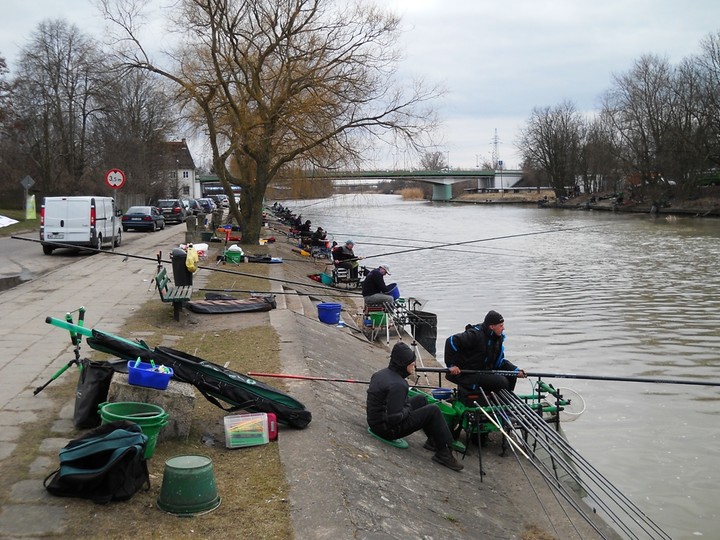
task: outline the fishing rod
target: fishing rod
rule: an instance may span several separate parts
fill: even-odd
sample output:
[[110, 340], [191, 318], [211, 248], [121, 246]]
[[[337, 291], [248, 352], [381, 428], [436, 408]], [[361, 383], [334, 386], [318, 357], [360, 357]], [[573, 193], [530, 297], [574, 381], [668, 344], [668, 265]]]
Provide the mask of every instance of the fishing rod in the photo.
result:
[[[521, 429], [532, 435], [535, 441], [553, 460], [553, 468], [557, 466], [587, 492], [588, 496], [599, 506], [618, 527], [625, 530], [629, 537], [638, 538], [630, 529], [630, 525], [626, 523], [613, 510], [609, 502], [613, 504], [631, 519], [633, 525], [640, 527], [650, 538], [663, 538], [669, 540], [669, 536], [577, 451], [569, 443], [564, 437], [550, 427], [545, 420], [533, 411], [528, 410], [526, 403], [513, 393], [507, 390], [491, 394], [504, 410], [508, 411], [514, 420], [520, 424]], [[557, 471], [553, 484], [560, 488]], [[530, 449], [526, 440], [525, 446], [537, 457], [536, 451]], [[544, 468], [549, 471], [547, 464], [543, 464]], [[595, 493], [596, 488], [602, 495]], [[654, 532], [647, 531], [650, 527]]]
[[[435, 241], [430, 240], [412, 239], [374, 235], [370, 235], [355, 233], [340, 233], [334, 232], [333, 235], [363, 238], [379, 239], [421, 243], [431, 244]], [[486, 249], [493, 249], [497, 250], [521, 252], [520, 250], [505, 248], [493, 247], [491, 246]], [[452, 250], [448, 249], [448, 251], [456, 251], [460, 252], [477, 253], [475, 251]], [[380, 244], [374, 244], [363, 241], [362, 244], [377, 245], [382, 245]]]
[[[305, 293], [296, 291], [288, 292], [273, 292], [252, 290], [234, 289], [203, 288], [202, 288], [197, 289], [206, 292], [236, 293], [246, 293], [260, 295], [266, 295], [270, 294], [275, 295], [285, 295], [308, 296], [314, 296], [318, 294], [313, 292]], [[361, 293], [353, 292], [348, 290], [346, 291], [339, 291], [333, 296], [353, 296]]]
[[[576, 379], [610, 381], [623, 382], [655, 383], [660, 384], [676, 384], [720, 387], [720, 382], [710, 382], [694, 380], [672, 379], [661, 379], [637, 377], [624, 377], [591, 375], [538, 372], [529, 372], [525, 371], [524, 373], [527, 377]], [[500, 375], [510, 377], [516, 377], [520, 376], [520, 372], [512, 371], [486, 370], [462, 370], [462, 373], [475, 374], [480, 373]], [[416, 371], [441, 372], [448, 372], [450, 368], [416, 368]]]
[[[370, 381], [357, 380], [353, 379], [331, 378], [288, 374], [272, 373], [248, 372], [248, 376], [253, 377], [257, 377], [280, 378], [310, 381], [331, 382], [337, 382], [369, 385]], [[410, 385], [414, 388], [439, 388], [436, 386], [430, 386]]]
[[531, 236], [546, 234], [579, 230], [590, 228], [595, 228], [603, 225], [596, 225], [574, 227], [562, 229], [555, 229], [521, 233], [500, 236], [487, 238], [439, 244], [423, 247], [415, 247], [397, 251], [365, 256], [364, 259], [389, 256], [419, 251], [435, 249], [484, 242]]
[[[311, 283], [298, 282], [258, 275], [232, 270], [201, 265], [196, 268], [217, 272], [225, 273], [247, 277], [270, 281], [274, 281], [286, 284], [328, 290], [328, 286], [324, 285], [315, 285]], [[82, 251], [89, 251], [95, 253], [99, 253], [124, 257], [123, 262], [130, 258], [151, 261], [159, 264], [161, 263], [172, 264], [172, 260], [161, 259], [161, 251], [156, 257], [152, 257], [112, 251], [108, 251], [97, 248], [81, 247]], [[53, 246], [75, 249], [79, 249], [78, 246], [57, 242], [51, 242]], [[37, 239], [26, 238], [17, 236], [11, 236], [12, 239], [27, 241], [37, 243], [44, 243]]]

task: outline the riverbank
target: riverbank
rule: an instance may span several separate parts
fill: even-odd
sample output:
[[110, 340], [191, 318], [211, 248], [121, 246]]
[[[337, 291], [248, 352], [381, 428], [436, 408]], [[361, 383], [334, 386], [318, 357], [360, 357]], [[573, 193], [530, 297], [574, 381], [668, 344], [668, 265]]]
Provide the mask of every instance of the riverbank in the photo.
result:
[[654, 204], [650, 202], [629, 200], [624, 198], [619, 199], [613, 193], [584, 194], [561, 200], [555, 198], [550, 190], [539, 191], [476, 193], [464, 194], [452, 200], [451, 202], [471, 204], [513, 204], [536, 205], [542, 208], [551, 208], [573, 210], [596, 211], [604, 211], [624, 213], [641, 213], [671, 216], [714, 217], [720, 217], [720, 190], [713, 186], [704, 189], [700, 196], [689, 198], [677, 198], [671, 199], [661, 204]]
[[[240, 281], [249, 275], [273, 289], [279, 307], [267, 313], [204, 315], [184, 311], [179, 322], [172, 321], [171, 308], [161, 303], [149, 284], [156, 264], [102, 254], [70, 263], [47, 276], [5, 292], [0, 298], [13, 317], [2, 318], [6, 363], [0, 366], [4, 400], [0, 420], [5, 435], [0, 439], [0, 470], [7, 482], [0, 499], [0, 538], [81, 537], [125, 538], [198, 537], [330, 539], [359, 538], [437, 538], [462, 539], [485, 537], [537, 540], [599, 537], [595, 531], [554, 494], [534, 470], [511, 454], [500, 457], [501, 439], [494, 433], [482, 456], [486, 476], [479, 478], [477, 448], [464, 458], [465, 470], [458, 474], [432, 462], [421, 432], [407, 438], [411, 448], [400, 451], [369, 436], [365, 429], [364, 384], [268, 380], [302, 402], [314, 414], [311, 424], [304, 430], [281, 429], [278, 442], [252, 449], [227, 450], [222, 443], [222, 418], [228, 413], [212, 406], [198, 394], [190, 440], [159, 443], [151, 463], [151, 491], [139, 493], [129, 501], [100, 508], [85, 500], [51, 498], [42, 487], [42, 479], [57, 464], [57, 450], [77, 433], [72, 426], [73, 390], [78, 371], [70, 371], [37, 397], [31, 392], [72, 357], [66, 332], [47, 325], [44, 319], [85, 306], [88, 311], [87, 325], [128, 337], [143, 339], [151, 344], [174, 346], [239, 371], [267, 371], [364, 381], [388, 362], [388, 348], [383, 341], [372, 343], [353, 328], [359, 297], [346, 291], [321, 287], [307, 276], [324, 269], [328, 261], [299, 256], [277, 230], [265, 231], [278, 241], [266, 246], [243, 246], [247, 253], [265, 252], [283, 259], [283, 264], [237, 264], [218, 267], [233, 274], [227, 288], [260, 289]], [[160, 512], [155, 505], [162, 480], [164, 460], [174, 455], [199, 453], [212, 456], [222, 505], [212, 513], [185, 520]], [[176, 245], [179, 235], [170, 230], [143, 237], [143, 253], [151, 259], [156, 249]], [[345, 328], [318, 321], [318, 302], [341, 302]], [[200, 298], [220, 245], [215, 242], [209, 259], [196, 277], [196, 298]], [[290, 529], [271, 527], [277, 511], [289, 517]], [[259, 497], [261, 482], [277, 484], [279, 494]], [[144, 330], [128, 325], [140, 314], [150, 319]], [[434, 365], [431, 357], [422, 351], [426, 365]], [[599, 525], [610, 539], [616, 536], [603, 525]], [[279, 466], [271, 457], [279, 451]]]

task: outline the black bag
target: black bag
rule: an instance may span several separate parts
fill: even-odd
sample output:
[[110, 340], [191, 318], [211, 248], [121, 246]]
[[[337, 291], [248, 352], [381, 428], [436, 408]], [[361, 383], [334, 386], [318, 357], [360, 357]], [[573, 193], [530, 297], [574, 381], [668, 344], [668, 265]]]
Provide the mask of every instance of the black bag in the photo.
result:
[[149, 473], [144, 455], [148, 438], [137, 424], [124, 420], [104, 424], [80, 437], [69, 442], [59, 453], [60, 467], [45, 478], [43, 483], [48, 492], [56, 496], [91, 499], [95, 503], [104, 504], [114, 500], [119, 501], [128, 500], [144, 485], [150, 488]]
[[84, 359], [80, 361], [81, 370], [76, 390], [75, 406], [73, 420], [75, 426], [80, 429], [94, 428], [100, 425], [101, 419], [97, 406], [107, 401], [108, 392], [115, 369], [109, 362], [97, 362]]

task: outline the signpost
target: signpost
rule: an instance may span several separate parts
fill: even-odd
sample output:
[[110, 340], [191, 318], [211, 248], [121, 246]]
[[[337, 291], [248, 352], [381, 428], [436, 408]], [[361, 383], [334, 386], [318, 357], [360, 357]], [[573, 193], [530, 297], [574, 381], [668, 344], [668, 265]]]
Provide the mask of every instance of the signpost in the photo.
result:
[[24, 189], [25, 213], [25, 219], [27, 220], [36, 218], [36, 209], [33, 198], [33, 204], [30, 204], [28, 193], [29, 189], [35, 184], [35, 181], [28, 175], [21, 180], [21, 184]]
[[[125, 173], [119, 169], [115, 168], [108, 170], [105, 176], [105, 181], [108, 186], [113, 189], [116, 190], [120, 188], [125, 184], [126, 178]], [[114, 252], [115, 240], [117, 212], [117, 204], [115, 195], [113, 195], [113, 216], [112, 220], [113, 228], [113, 236], [112, 249]]]
[[122, 170], [118, 169], [110, 169], [106, 174], [105, 178], [106, 184], [110, 187], [114, 189], [119, 189], [125, 184], [126, 178], [125, 174]]

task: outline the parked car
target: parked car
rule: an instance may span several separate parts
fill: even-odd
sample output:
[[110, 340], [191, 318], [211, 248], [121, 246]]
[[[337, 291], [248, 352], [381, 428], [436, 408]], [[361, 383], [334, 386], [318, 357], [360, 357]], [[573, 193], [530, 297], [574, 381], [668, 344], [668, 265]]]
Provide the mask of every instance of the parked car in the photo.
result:
[[204, 213], [209, 214], [211, 214], [216, 208], [216, 206], [212, 199], [208, 198], [200, 198], [202, 199], [197, 199], [198, 202], [203, 208]]
[[209, 196], [213, 201], [216, 205], [218, 207], [228, 208], [229, 206], [229, 201], [227, 195], [221, 194], [215, 194]]
[[130, 229], [148, 230], [154, 232], [159, 229], [161, 230], [165, 228], [165, 219], [160, 209], [153, 206], [132, 206], [126, 211], [121, 218], [123, 231], [127, 232]]
[[176, 223], [180, 223], [184, 222], [188, 215], [188, 211], [185, 205], [180, 199], [160, 199], [157, 205], [160, 209], [167, 223], [173, 222]]
[[196, 216], [202, 213], [204, 213], [204, 210], [201, 204], [195, 199], [189, 199], [187, 201], [190, 213]]

